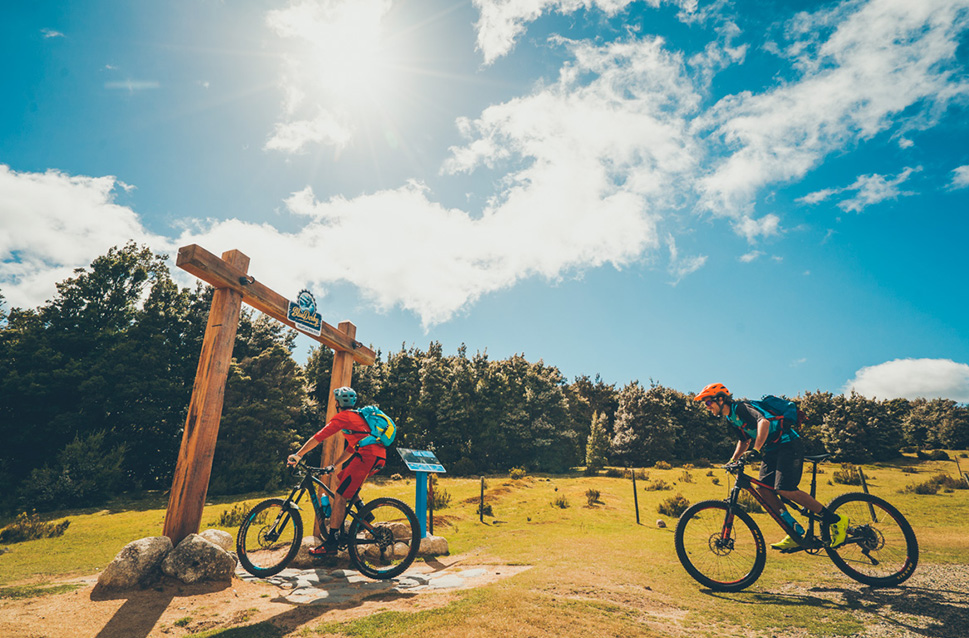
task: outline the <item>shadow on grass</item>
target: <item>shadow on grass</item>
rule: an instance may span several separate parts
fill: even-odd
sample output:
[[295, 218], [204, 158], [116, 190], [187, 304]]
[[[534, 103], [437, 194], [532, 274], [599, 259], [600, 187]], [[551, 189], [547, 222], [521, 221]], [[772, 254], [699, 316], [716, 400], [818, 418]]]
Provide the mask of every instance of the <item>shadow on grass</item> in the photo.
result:
[[[964, 638], [969, 624], [969, 598], [965, 592], [952, 589], [903, 586], [896, 588], [878, 588], [862, 587], [858, 589], [834, 587], [812, 587], [802, 594], [787, 594], [751, 591], [732, 594], [725, 594], [707, 590], [702, 591], [708, 595], [735, 603], [794, 607], [847, 612], [857, 612], [876, 617], [878, 622], [904, 631], [913, 636], [924, 636], [928, 638]], [[870, 620], [864, 619], [865, 625], [872, 624]]]

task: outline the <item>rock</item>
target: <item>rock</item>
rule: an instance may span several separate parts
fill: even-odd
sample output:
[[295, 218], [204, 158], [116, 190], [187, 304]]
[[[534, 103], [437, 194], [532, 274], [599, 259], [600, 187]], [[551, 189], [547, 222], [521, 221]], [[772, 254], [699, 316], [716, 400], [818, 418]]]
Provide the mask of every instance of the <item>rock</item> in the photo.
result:
[[424, 556], [449, 555], [449, 550], [448, 543], [445, 538], [437, 536], [428, 536], [421, 539], [420, 546], [418, 554]]
[[236, 566], [236, 561], [234, 557], [217, 545], [197, 534], [190, 534], [162, 560], [162, 571], [166, 574], [176, 578], [187, 584], [211, 580], [230, 580]]
[[302, 539], [300, 548], [296, 556], [290, 564], [290, 567], [305, 569], [314, 567], [314, 562], [315, 558], [309, 554], [309, 550], [320, 545], [322, 540], [314, 536], [306, 536]]
[[233, 537], [228, 533], [220, 530], [212, 529], [207, 529], [199, 535], [227, 552], [233, 552], [235, 549], [235, 543]]
[[167, 536], [145, 538], [133, 541], [124, 547], [98, 577], [98, 585], [110, 589], [127, 589], [146, 585], [159, 576], [158, 569], [165, 558], [172, 550], [173, 546], [172, 541]]
[[661, 529], [663, 529], [667, 527], [667, 525], [664, 520], [660, 519], [659, 518], [656, 522], [656, 526]]

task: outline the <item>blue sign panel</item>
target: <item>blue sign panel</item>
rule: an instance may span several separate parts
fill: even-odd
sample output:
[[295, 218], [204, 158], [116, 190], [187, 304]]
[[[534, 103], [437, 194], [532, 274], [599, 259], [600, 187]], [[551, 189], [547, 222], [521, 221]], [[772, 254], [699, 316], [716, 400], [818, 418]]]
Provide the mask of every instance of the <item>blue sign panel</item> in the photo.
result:
[[290, 301], [288, 309], [287, 319], [294, 323], [296, 328], [314, 336], [320, 336], [322, 327], [322, 316], [317, 311], [315, 299], [311, 293], [307, 290], [301, 290], [298, 296], [296, 303]]
[[412, 471], [418, 472], [445, 473], [446, 471], [444, 467], [436, 457], [433, 452], [421, 450], [414, 450], [397, 447], [396, 449], [407, 466]]

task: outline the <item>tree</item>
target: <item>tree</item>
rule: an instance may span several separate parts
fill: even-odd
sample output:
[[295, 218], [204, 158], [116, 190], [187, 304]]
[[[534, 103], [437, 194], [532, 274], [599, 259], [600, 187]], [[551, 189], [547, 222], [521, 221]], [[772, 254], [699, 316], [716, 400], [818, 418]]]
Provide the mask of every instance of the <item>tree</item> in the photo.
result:
[[653, 386], [649, 391], [645, 390], [637, 380], [623, 388], [619, 395], [619, 403], [615, 424], [615, 432], [612, 442], [614, 451], [624, 463], [638, 465], [650, 465], [660, 460], [669, 460], [673, 457], [677, 429], [663, 401], [663, 390], [657, 386]]
[[597, 472], [602, 469], [606, 465], [610, 449], [610, 444], [606, 429], [607, 420], [605, 416], [596, 412], [593, 416], [586, 448], [586, 460], [587, 471], [592, 472]]
[[230, 494], [275, 489], [281, 485], [286, 475], [285, 462], [287, 455], [297, 450], [302, 442], [301, 433], [310, 430], [306, 401], [307, 394], [302, 372], [283, 345], [276, 343], [257, 355], [232, 364], [226, 386], [225, 400], [212, 469], [209, 492], [215, 494]]

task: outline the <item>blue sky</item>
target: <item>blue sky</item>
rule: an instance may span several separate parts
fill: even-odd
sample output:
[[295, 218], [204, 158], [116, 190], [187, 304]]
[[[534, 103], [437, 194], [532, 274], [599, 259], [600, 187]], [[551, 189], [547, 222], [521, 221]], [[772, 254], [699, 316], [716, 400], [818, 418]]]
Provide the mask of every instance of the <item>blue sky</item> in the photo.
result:
[[516, 353], [557, 366], [568, 377], [600, 374], [609, 384], [651, 380], [688, 392], [719, 380], [740, 395], [855, 390], [876, 398], [938, 396], [969, 402], [969, 348], [966, 247], [969, 221], [969, 0], [767, 1], [627, 0], [332, 0], [134, 3], [109, 0], [68, 3], [39, 0], [0, 8], [0, 215], [0, 290], [10, 306], [35, 307], [54, 295], [54, 284], [111, 247], [133, 239], [174, 257], [179, 246], [196, 243], [217, 254], [235, 248], [251, 257], [250, 273], [289, 298], [309, 287], [328, 323], [353, 320], [360, 340], [386, 352], [439, 340], [450, 354], [461, 344], [499, 359]]

